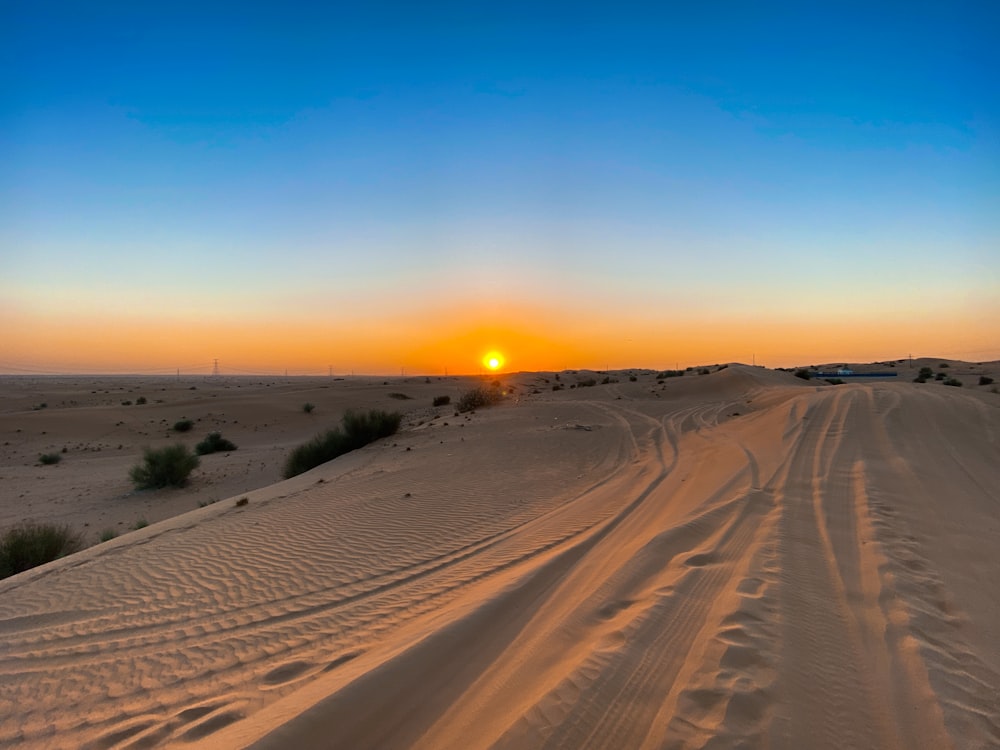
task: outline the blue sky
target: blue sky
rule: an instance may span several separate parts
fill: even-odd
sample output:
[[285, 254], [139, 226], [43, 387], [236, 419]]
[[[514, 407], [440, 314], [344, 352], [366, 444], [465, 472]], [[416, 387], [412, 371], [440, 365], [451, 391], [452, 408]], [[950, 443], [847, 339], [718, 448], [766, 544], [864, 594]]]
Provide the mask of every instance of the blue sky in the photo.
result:
[[[137, 342], [116, 338], [122, 356], [88, 364], [83, 352], [63, 363], [36, 340], [68, 318], [86, 317], [93, 337], [106, 341], [109, 322], [130, 314], [161, 327], [208, 319], [248, 324], [282, 317], [291, 327], [327, 314], [326, 330], [345, 348], [360, 315], [390, 328], [401, 318], [426, 317], [426, 329], [455, 316], [520, 320], [535, 310], [579, 328], [574, 366], [588, 366], [609, 348], [621, 354], [620, 366], [657, 366], [657, 348], [687, 351], [678, 333], [630, 350], [603, 328], [663, 331], [680, 319], [713, 337], [735, 318], [776, 347], [768, 351], [774, 363], [925, 352], [979, 359], [1000, 357], [1000, 75], [1000, 8], [991, 3], [692, 4], [336, 3], [320, 12], [305, 3], [11, 3], [0, 12], [0, 320], [34, 333], [36, 341], [7, 340], [0, 367], [156, 367], [129, 355]], [[842, 331], [825, 328], [828, 345], [781, 322], [816, 303], [851, 305]], [[389, 336], [384, 357], [365, 353], [362, 368], [393, 370], [403, 343]], [[718, 334], [719, 345], [689, 352], [716, 360], [749, 359]], [[250, 354], [225, 348], [233, 330], [223, 325], [206, 349], [243, 363]], [[891, 322], [881, 339], [867, 329], [853, 346], [848, 335], [862, 319]], [[945, 312], [953, 325], [935, 328]]]

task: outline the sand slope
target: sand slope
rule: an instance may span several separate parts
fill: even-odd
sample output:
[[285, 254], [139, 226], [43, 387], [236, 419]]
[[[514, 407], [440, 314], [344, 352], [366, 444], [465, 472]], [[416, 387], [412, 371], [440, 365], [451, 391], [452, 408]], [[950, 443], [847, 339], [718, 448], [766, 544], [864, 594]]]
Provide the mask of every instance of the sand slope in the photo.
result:
[[0, 745], [21, 747], [494, 748], [988, 748], [1000, 746], [1000, 558], [1000, 397], [897, 382], [818, 386], [778, 373], [737, 367], [652, 387], [649, 380], [531, 396], [466, 419], [436, 420], [284, 483], [252, 493], [245, 508], [226, 500], [0, 583], [0, 706]]

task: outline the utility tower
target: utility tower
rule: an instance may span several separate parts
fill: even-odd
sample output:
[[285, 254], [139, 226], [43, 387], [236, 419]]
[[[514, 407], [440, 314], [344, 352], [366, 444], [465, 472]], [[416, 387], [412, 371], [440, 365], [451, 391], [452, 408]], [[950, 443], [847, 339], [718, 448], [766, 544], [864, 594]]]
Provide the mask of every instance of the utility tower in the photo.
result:
[[214, 358], [214, 363], [212, 375], [214, 377], [218, 377], [220, 373], [219, 372], [219, 361], [217, 357], [215, 360]]

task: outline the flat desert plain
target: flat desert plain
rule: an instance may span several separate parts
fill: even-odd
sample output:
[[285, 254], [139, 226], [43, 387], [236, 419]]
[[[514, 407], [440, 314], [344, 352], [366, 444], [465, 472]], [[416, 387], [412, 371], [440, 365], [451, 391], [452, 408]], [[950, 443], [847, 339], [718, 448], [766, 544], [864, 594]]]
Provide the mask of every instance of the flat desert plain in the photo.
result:
[[[434, 396], [461, 394], [476, 378], [294, 379], [7, 378], [0, 386], [0, 526], [30, 520], [65, 522], [87, 535], [89, 549], [0, 581], [0, 746], [24, 748], [716, 748], [942, 749], [1000, 747], [1000, 397], [977, 378], [999, 377], [997, 364], [946, 363], [963, 388], [911, 381], [920, 365], [939, 370], [943, 360], [894, 362], [899, 378], [828, 384], [738, 364], [661, 380], [650, 371], [587, 373], [530, 373], [500, 376], [508, 397], [497, 406], [457, 417], [453, 406], [431, 406]], [[337, 422], [345, 409], [398, 409], [405, 414], [400, 433], [282, 482], [281, 462], [294, 446]], [[186, 489], [134, 492], [127, 478], [143, 447], [195, 441], [220, 430], [239, 450], [205, 456]], [[180, 437], [170, 427], [184, 417], [196, 426]], [[63, 455], [55, 466], [37, 465], [39, 453]], [[96, 543], [104, 528], [119, 532], [111, 541]], [[570, 388], [594, 376], [597, 386]]]

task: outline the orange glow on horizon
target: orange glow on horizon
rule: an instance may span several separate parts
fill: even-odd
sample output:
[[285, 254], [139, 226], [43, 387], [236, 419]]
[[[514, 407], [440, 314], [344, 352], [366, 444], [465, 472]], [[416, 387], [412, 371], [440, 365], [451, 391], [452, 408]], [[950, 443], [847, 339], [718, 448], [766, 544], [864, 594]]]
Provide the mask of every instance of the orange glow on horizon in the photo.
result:
[[[884, 316], [874, 328], [862, 313], [831, 318], [822, 313], [770, 314], [739, 320], [723, 316], [713, 319], [695, 310], [654, 317], [622, 312], [612, 318], [599, 308], [563, 309], [523, 305], [489, 309], [453, 302], [442, 307], [374, 316], [264, 315], [213, 319], [212, 324], [175, 317], [135, 314], [129, 317], [82, 313], [74, 317], [23, 310], [1, 310], [0, 367], [9, 372], [173, 372], [176, 367], [192, 372], [210, 372], [216, 357], [224, 374], [256, 373], [327, 374], [475, 374], [483, 370], [532, 371], [645, 368], [658, 369], [737, 361], [775, 367], [839, 361], [864, 362], [903, 356], [949, 356], [965, 351], [979, 354], [962, 358], [977, 361], [997, 358], [989, 319], [972, 317], [962, 321]], [[962, 330], [962, 341], [955, 340], [955, 328]]]

